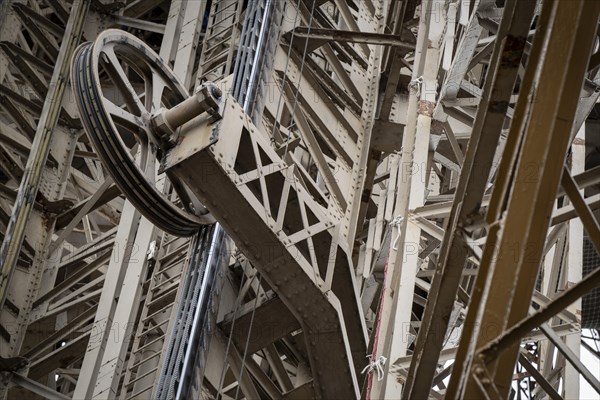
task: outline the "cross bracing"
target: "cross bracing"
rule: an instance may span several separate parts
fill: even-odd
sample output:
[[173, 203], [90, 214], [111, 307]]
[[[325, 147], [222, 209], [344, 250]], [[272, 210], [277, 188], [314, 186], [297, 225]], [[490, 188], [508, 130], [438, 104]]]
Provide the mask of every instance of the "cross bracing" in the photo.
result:
[[600, 393], [598, 358], [598, 172], [597, 148], [598, 52], [597, 24], [600, 7], [595, 1], [440, 0], [404, 1], [223, 0], [201, 1], [10, 1], [0, 4], [0, 234], [0, 363], [4, 398], [409, 398], [592, 398]]

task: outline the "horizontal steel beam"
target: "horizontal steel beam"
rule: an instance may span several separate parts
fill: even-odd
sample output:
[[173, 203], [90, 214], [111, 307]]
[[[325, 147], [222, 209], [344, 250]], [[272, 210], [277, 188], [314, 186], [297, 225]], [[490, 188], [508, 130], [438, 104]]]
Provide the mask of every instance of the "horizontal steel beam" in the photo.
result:
[[379, 45], [398, 47], [410, 51], [415, 49], [416, 43], [411, 42], [403, 39], [401, 35], [395, 35], [367, 32], [350, 31], [308, 27], [297, 27], [291, 32], [285, 35], [292, 35], [296, 38], [305, 38], [308, 40], [321, 40], [324, 45], [327, 41], [346, 42]]
[[11, 381], [15, 384], [24, 388], [30, 391], [35, 394], [47, 399], [55, 399], [68, 400], [72, 398], [59, 392], [58, 392], [36, 381], [14, 372], [11, 376]]

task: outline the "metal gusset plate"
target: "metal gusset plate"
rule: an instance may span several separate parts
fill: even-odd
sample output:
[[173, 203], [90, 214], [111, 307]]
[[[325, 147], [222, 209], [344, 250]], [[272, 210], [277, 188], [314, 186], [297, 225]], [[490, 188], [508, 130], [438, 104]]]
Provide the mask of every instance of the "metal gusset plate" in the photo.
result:
[[95, 42], [81, 45], [73, 56], [72, 77], [74, 94], [84, 127], [101, 161], [125, 196], [142, 214], [161, 229], [173, 235], [186, 236], [195, 233], [200, 225], [213, 223], [214, 220], [188, 188], [174, 176], [158, 173], [158, 165], [164, 149], [164, 142], [151, 123], [152, 115], [162, 108], [172, 108], [190, 96], [163, 60], [144, 43], [128, 33], [118, 30], [107, 30], [98, 36]]

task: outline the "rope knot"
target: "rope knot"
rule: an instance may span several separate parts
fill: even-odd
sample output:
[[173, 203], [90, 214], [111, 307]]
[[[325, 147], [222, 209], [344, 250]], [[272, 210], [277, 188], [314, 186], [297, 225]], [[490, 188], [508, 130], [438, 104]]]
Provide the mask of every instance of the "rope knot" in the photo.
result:
[[394, 251], [398, 250], [397, 247], [401, 232], [400, 232], [402, 221], [403, 223], [404, 217], [402, 216], [397, 216], [389, 222], [390, 226], [398, 228], [398, 232], [396, 237], [392, 246]]
[[419, 77], [415, 79], [414, 79], [409, 82], [408, 87], [409, 92], [415, 90], [415, 93], [417, 97], [419, 97], [421, 92], [421, 88], [424, 81], [423, 75]]
[[383, 380], [384, 375], [384, 371], [383, 367], [387, 361], [387, 357], [381, 356], [377, 359], [373, 359], [371, 355], [365, 356], [370, 359], [369, 364], [362, 370], [361, 374], [370, 373], [377, 370], [377, 377], [378, 381]]

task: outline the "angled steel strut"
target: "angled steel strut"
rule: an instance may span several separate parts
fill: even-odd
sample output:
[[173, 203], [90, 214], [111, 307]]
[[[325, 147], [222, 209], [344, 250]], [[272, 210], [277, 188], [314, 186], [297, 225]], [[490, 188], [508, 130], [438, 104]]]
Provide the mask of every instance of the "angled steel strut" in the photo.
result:
[[[328, 210], [311, 195], [296, 176], [294, 165], [289, 165], [279, 156], [242, 107], [230, 96], [222, 96], [212, 84], [205, 84], [190, 98], [161, 59], [142, 43], [124, 32], [110, 29], [101, 34], [95, 42], [81, 47], [74, 60], [73, 82], [85, 128], [106, 167], [126, 196], [145, 216], [163, 230], [178, 235], [192, 235], [199, 225], [213, 221], [204, 208], [210, 211], [299, 322], [302, 328], [313, 375], [313, 385], [318, 398], [357, 398], [359, 394], [357, 375], [363, 368], [367, 345], [366, 330], [355, 282], [355, 275], [349, 248], [338, 240], [340, 221], [329, 214]], [[165, 197], [153, 185], [165, 174], [174, 189], [173, 196]], [[116, 94], [103, 90], [102, 83], [108, 77], [118, 89]], [[303, 244], [310, 239], [314, 247], [307, 253]]]

